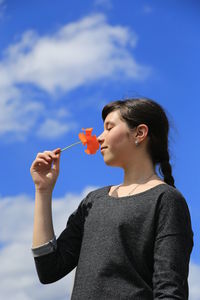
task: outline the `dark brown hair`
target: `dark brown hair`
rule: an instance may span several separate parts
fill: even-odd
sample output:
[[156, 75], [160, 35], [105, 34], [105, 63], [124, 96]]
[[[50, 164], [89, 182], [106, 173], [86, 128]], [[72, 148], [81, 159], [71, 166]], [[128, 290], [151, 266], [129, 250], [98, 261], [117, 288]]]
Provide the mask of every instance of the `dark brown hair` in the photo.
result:
[[133, 129], [137, 126], [141, 124], [146, 124], [149, 130], [148, 131], [149, 141], [147, 145], [147, 150], [152, 160], [154, 167], [156, 167], [159, 163], [159, 170], [160, 174], [164, 177], [164, 182], [174, 187], [174, 179], [172, 175], [172, 170], [171, 165], [169, 161], [170, 160], [168, 148], [168, 144], [169, 122], [165, 111], [161, 105], [151, 99], [147, 98], [130, 98], [132, 99], [119, 100], [108, 103], [102, 110], [102, 118], [104, 122], [106, 117], [111, 111], [119, 110], [121, 117], [122, 121], [125, 121], [130, 129]]

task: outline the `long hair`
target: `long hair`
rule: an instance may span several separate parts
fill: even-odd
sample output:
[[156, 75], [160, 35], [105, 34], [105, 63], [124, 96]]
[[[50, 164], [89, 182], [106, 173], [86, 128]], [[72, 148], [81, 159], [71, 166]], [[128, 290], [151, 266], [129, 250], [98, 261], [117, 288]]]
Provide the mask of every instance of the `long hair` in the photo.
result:
[[165, 111], [161, 105], [151, 99], [147, 98], [130, 98], [132, 99], [119, 100], [108, 103], [102, 110], [102, 118], [104, 122], [106, 117], [111, 111], [119, 110], [121, 119], [126, 122], [127, 126], [132, 130], [137, 126], [141, 124], [146, 124], [148, 127], [148, 132], [149, 140], [147, 146], [147, 150], [152, 160], [154, 167], [159, 165], [159, 171], [165, 182], [171, 186], [175, 187], [174, 183], [174, 179], [172, 175], [172, 170], [171, 165], [169, 161], [170, 160], [168, 146], [168, 142], [169, 122]]

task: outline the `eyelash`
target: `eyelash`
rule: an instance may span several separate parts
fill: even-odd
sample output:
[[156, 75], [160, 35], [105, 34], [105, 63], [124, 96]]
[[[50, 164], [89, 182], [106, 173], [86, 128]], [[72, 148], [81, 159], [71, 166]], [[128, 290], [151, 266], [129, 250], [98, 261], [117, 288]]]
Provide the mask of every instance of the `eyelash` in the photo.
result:
[[107, 128], [108, 132], [109, 131], [113, 128]]

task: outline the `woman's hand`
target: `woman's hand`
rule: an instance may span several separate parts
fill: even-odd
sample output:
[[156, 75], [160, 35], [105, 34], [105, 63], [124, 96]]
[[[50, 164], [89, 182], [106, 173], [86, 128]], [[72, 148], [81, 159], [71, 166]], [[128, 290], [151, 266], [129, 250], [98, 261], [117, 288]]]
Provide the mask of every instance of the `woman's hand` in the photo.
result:
[[36, 158], [33, 162], [31, 166], [30, 171], [33, 181], [34, 181], [36, 190], [44, 192], [52, 192], [59, 174], [59, 167], [61, 150], [62, 149], [58, 148], [52, 151], [46, 151], [37, 154]]

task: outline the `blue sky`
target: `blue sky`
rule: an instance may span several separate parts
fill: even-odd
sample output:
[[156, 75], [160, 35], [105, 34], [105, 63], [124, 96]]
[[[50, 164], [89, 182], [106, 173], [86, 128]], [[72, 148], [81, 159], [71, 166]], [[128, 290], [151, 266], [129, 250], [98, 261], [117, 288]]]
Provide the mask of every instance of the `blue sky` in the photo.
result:
[[[200, 44], [200, 6], [199, 1], [170, 0], [166, 1], [114, 1], [110, 0], [78, 1], [50, 1], [0, 0], [0, 136], [1, 158], [0, 211], [0, 260], [3, 266], [0, 276], [3, 288], [2, 293], [9, 299], [13, 299], [13, 294], [21, 300], [54, 298], [52, 286], [44, 287], [38, 284], [30, 251], [32, 234], [34, 188], [29, 171], [31, 163], [38, 152], [59, 147], [64, 147], [78, 140], [78, 134], [82, 128], [94, 127], [94, 134], [99, 135], [103, 129], [101, 111], [104, 105], [110, 101], [135, 96], [145, 96], [154, 99], [165, 108], [171, 124], [169, 143], [175, 184], [185, 197], [190, 209], [195, 243], [191, 258], [190, 278], [191, 300], [199, 299], [200, 291], [196, 286], [196, 279], [200, 274], [199, 244], [200, 206], [198, 198], [199, 168], [199, 113], [200, 105], [198, 99], [199, 92]], [[77, 206], [87, 191], [106, 185], [119, 184], [123, 179], [122, 170], [105, 166], [100, 151], [95, 155], [86, 155], [82, 145], [78, 145], [62, 153], [60, 175], [54, 191], [55, 216], [54, 221], [58, 235], [65, 225], [68, 216]], [[73, 273], [56, 286], [57, 299], [66, 299], [66, 292], [69, 296], [73, 280]], [[10, 288], [10, 283], [16, 274], [22, 279], [20, 285]], [[17, 256], [6, 263], [8, 256], [18, 252]], [[26, 269], [22, 268], [19, 262], [26, 260]], [[4, 279], [6, 271], [10, 279]]]

